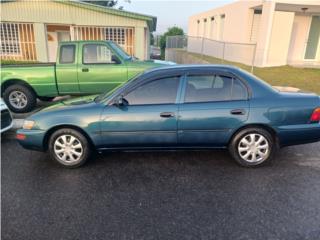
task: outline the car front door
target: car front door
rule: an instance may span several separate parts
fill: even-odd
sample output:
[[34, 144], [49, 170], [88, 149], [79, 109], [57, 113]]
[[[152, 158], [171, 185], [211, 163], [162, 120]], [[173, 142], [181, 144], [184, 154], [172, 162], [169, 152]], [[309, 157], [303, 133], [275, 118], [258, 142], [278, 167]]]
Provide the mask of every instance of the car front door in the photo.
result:
[[83, 43], [79, 45], [82, 50], [82, 58], [81, 53], [78, 59], [78, 78], [80, 90], [81, 93], [89, 93], [94, 94], [96, 93], [107, 92], [113, 89], [123, 82], [127, 81], [127, 69], [126, 64], [121, 61], [119, 57], [115, 54], [107, 44], [108, 43]]
[[101, 136], [102, 142], [105, 148], [122, 147], [163, 147], [176, 146], [177, 142], [177, 119], [178, 105], [176, 104], [179, 86], [180, 86], [180, 76], [169, 76], [158, 79], [152, 79], [138, 85], [127, 92], [121, 94], [121, 97], [126, 104], [120, 105], [113, 104], [106, 106], [103, 112], [101, 122]]
[[188, 74], [184, 80], [184, 90], [180, 100], [178, 126], [178, 145], [183, 146], [221, 147], [226, 144], [233, 131], [241, 126], [247, 120], [249, 112], [248, 93], [246, 85], [238, 79], [225, 73], [221, 74], [213, 73], [208, 73], [204, 74]]

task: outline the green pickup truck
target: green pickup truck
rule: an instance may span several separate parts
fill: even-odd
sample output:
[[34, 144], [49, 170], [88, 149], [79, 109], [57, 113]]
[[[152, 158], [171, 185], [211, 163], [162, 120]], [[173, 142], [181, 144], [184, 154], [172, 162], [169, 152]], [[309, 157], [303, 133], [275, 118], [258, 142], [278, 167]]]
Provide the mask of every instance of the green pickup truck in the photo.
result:
[[129, 55], [120, 47], [112, 41], [73, 41], [60, 43], [58, 50], [56, 63], [40, 63], [20, 65], [2, 65], [1, 80], [1, 95], [9, 108], [14, 112], [22, 113], [31, 111], [36, 106], [37, 98], [43, 101], [50, 101], [55, 97], [61, 95], [83, 95], [96, 94], [109, 91], [138, 74], [149, 68], [158, 67], [163, 65], [173, 63], [161, 61], [141, 61]]

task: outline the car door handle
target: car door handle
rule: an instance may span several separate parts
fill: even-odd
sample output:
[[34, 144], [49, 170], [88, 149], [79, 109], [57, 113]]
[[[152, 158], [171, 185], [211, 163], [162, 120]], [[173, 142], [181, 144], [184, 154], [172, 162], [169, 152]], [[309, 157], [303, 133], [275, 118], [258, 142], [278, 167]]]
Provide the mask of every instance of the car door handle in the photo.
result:
[[161, 114], [160, 112], [160, 117], [165, 118], [170, 118], [175, 116], [176, 115], [172, 112], [162, 112]]
[[82, 68], [82, 72], [89, 72], [89, 69], [87, 68]]
[[232, 109], [230, 113], [233, 115], [245, 115], [246, 113], [247, 112], [243, 109], [234, 109], [233, 111]]

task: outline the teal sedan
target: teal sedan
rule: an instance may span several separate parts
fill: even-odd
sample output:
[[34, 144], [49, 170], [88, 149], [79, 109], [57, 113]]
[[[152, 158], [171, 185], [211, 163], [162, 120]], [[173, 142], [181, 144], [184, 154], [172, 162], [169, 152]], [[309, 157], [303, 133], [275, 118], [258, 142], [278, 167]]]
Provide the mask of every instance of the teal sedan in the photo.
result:
[[48, 151], [54, 160], [63, 166], [73, 168], [84, 164], [89, 158], [92, 151], [142, 150], [195, 149], [202, 149], [223, 148], [228, 149], [232, 157], [242, 166], [249, 167], [259, 166], [268, 163], [273, 159], [278, 148], [291, 145], [302, 144], [320, 141], [320, 97], [310, 93], [288, 93], [277, 91], [266, 83], [252, 75], [238, 68], [220, 65], [177, 65], [150, 70], [138, 76], [111, 92], [97, 96], [85, 97], [58, 103], [35, 114], [26, 119], [23, 126], [17, 133], [17, 139], [24, 148], [35, 150]]

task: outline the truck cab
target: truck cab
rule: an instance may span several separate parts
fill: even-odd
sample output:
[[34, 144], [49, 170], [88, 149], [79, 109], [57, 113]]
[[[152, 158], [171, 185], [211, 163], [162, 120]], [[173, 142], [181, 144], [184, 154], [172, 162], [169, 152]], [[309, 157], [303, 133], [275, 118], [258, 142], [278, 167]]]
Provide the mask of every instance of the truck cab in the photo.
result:
[[1, 93], [9, 108], [14, 112], [29, 112], [35, 107], [37, 98], [41, 100], [51, 100], [55, 97], [61, 95], [80, 95], [97, 94], [110, 91], [121, 84], [147, 69], [174, 63], [162, 61], [141, 61], [134, 57], [129, 55], [118, 45], [111, 41], [72, 41], [70, 42], [61, 42], [58, 49], [57, 58], [56, 63], [40, 63], [21, 65], [2, 66], [1, 85]]

